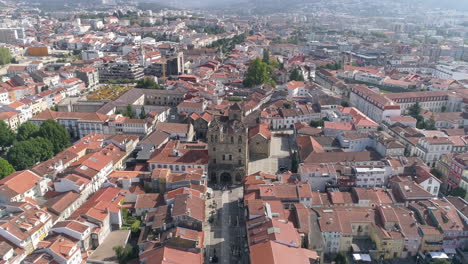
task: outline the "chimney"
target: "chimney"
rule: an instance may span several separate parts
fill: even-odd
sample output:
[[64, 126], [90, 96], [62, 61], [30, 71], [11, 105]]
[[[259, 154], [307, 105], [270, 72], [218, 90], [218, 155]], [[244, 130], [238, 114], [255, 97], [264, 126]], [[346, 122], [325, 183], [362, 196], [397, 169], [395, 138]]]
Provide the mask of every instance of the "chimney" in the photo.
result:
[[177, 149], [173, 149], [173, 156], [178, 157], [179, 155], [179, 151]]

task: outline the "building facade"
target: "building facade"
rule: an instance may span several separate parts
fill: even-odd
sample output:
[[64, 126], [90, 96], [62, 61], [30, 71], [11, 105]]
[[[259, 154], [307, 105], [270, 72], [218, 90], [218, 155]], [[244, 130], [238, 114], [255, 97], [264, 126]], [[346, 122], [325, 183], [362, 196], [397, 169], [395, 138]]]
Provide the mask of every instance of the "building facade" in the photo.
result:
[[238, 103], [229, 106], [229, 115], [226, 117], [216, 117], [210, 124], [207, 135], [209, 158], [210, 156], [209, 165], [210, 181], [216, 183], [222, 183], [226, 184], [237, 183], [241, 183], [248, 170], [248, 129], [243, 122], [244, 114]]

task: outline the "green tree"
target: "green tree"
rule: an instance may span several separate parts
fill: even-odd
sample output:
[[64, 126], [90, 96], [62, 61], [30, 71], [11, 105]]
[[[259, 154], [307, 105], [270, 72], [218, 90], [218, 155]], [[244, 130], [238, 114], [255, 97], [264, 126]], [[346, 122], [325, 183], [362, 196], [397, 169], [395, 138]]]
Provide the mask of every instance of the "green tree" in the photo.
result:
[[70, 146], [70, 136], [66, 129], [61, 125], [57, 122], [53, 120], [47, 120], [42, 123], [38, 132], [37, 135], [43, 138], [47, 139], [52, 143], [54, 155], [60, 152], [66, 148]]
[[319, 127], [323, 127], [324, 125], [324, 121], [322, 120], [318, 120], [316, 121], [311, 121], [310, 124], [311, 127], [315, 127], [315, 128]]
[[146, 113], [143, 105], [141, 108], [140, 117], [140, 119], [145, 119], [146, 117]]
[[291, 71], [289, 79], [292, 81], [304, 81], [304, 77], [301, 71], [300, 72], [297, 68], [292, 71]]
[[138, 233], [140, 230], [141, 221], [139, 220], [135, 220], [135, 221], [130, 227], [131, 232], [136, 233]]
[[11, 146], [15, 137], [14, 133], [10, 128], [4, 121], [0, 120], [0, 147], [4, 148], [5, 147]]
[[291, 172], [293, 173], [297, 173], [298, 169], [298, 162], [297, 153], [295, 152], [293, 152], [291, 159]]
[[437, 259], [431, 262], [429, 263], [431, 264], [450, 264], [451, 262], [447, 260], [443, 259]]
[[25, 122], [18, 127], [18, 131], [16, 137], [17, 140], [19, 141], [23, 141], [35, 136], [39, 131], [40, 127], [35, 124], [31, 122]]
[[441, 179], [443, 175], [442, 174], [438, 169], [433, 168], [433, 169], [430, 170], [430, 173], [434, 175], [436, 178]]
[[424, 122], [424, 128], [428, 130], [436, 130], [435, 123], [435, 121], [433, 117], [431, 117], [431, 118]]
[[0, 47], [0, 65], [4, 65], [10, 63], [13, 59], [10, 50], [4, 47]]
[[136, 88], [151, 89], [163, 89], [163, 87], [161, 85], [157, 84], [155, 80], [150, 78], [143, 78], [145, 79], [138, 80], [136, 86]]
[[228, 101], [234, 102], [238, 102], [243, 101], [243, 98], [234, 96], [230, 96], [232, 97], [228, 97]]
[[460, 197], [464, 199], [465, 199], [466, 194], [466, 190], [460, 187], [457, 187], [453, 189], [450, 193], [451, 196], [455, 196]]
[[341, 252], [337, 254], [334, 260], [336, 264], [348, 264], [348, 261], [345, 255], [343, 255], [345, 254]]
[[264, 49], [263, 54], [262, 62], [263, 61], [265, 63], [269, 64], [270, 62], [270, 53], [268, 49]]
[[272, 78], [271, 75], [268, 64], [262, 62], [260, 58], [256, 58], [255, 60], [251, 61], [250, 65], [247, 71], [246, 76], [243, 83], [245, 87], [250, 87], [265, 84], [270, 84], [275, 85], [275, 83]]
[[114, 247], [113, 249], [114, 251], [119, 264], [124, 264], [126, 263], [134, 257], [134, 251], [133, 247], [129, 244], [128, 243], [125, 247], [119, 246]]
[[0, 178], [3, 178], [15, 172], [15, 170], [13, 166], [6, 160], [2, 158], [0, 158]]
[[28, 168], [34, 165], [39, 162], [49, 159], [54, 155], [52, 143], [48, 140], [40, 137], [32, 138], [25, 141], [18, 142], [13, 145], [9, 150], [7, 154], [7, 160], [13, 165], [16, 170], [23, 170]]
[[421, 106], [420, 106], [419, 102], [416, 102], [415, 104], [408, 108], [408, 114], [413, 117], [415, 118], [420, 115], [421, 110]]
[[274, 58], [270, 58], [268, 63], [269, 65], [272, 69], [272, 70], [275, 69], [282, 69], [282, 66], [284, 70], [284, 64], [282, 64], [277, 60], [279, 59]]
[[131, 104], [128, 104], [125, 111], [123, 115], [130, 118], [134, 119], [136, 116], [135, 112], [134, 112]]

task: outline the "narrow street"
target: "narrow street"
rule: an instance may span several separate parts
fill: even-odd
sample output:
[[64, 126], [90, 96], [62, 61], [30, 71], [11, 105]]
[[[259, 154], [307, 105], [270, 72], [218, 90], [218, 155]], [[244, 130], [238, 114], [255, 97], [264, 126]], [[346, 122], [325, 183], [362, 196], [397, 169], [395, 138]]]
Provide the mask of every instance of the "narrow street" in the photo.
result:
[[[246, 237], [244, 209], [239, 202], [243, 195], [243, 188], [239, 186], [233, 187], [232, 192], [228, 190], [223, 191], [216, 188], [213, 192], [213, 197], [207, 200], [206, 207], [207, 222], [204, 227], [205, 233], [205, 263], [216, 263], [209, 260], [216, 260], [215, 256], [218, 258], [217, 263], [228, 264], [232, 263], [249, 264], [247, 240]], [[290, 169], [291, 163], [291, 151], [292, 139], [291, 130], [276, 132], [272, 135], [270, 150], [270, 157], [251, 160], [249, 164], [249, 174], [260, 171], [273, 174], [277, 173], [280, 167]]]
[[218, 190], [214, 190], [212, 199], [207, 200], [207, 216], [213, 215], [213, 223], [207, 222], [205, 228], [205, 263], [216, 263], [210, 262], [210, 258], [218, 257], [218, 263], [248, 263], [248, 257], [245, 253], [247, 249], [246, 244], [245, 224], [244, 211], [243, 207], [239, 206], [239, 200], [243, 195], [243, 187], [234, 187], [231, 192], [228, 190], [224, 191]]

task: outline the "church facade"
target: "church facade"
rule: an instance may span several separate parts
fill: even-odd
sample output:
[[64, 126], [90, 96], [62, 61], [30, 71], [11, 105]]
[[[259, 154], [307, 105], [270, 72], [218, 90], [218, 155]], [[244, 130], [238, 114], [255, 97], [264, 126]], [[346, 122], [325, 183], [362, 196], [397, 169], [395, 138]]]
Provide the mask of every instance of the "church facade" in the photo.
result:
[[237, 102], [229, 107], [227, 115], [215, 116], [209, 126], [206, 138], [208, 145], [208, 152], [210, 157], [208, 170], [209, 174], [209, 180], [211, 183], [226, 184], [237, 184], [242, 183], [244, 177], [248, 172], [249, 155], [248, 146], [248, 127], [243, 123], [244, 113], [241, 107]]

